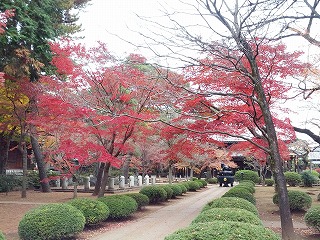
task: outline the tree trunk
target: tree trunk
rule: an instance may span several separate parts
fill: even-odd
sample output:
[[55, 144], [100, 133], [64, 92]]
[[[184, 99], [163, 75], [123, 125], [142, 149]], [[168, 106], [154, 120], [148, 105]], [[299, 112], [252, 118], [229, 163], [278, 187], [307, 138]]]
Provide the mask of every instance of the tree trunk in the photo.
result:
[[24, 141], [19, 143], [19, 151], [20, 151], [22, 155], [23, 169], [22, 185], [21, 196], [22, 198], [26, 198], [27, 196], [27, 151], [26, 144]]
[[[295, 236], [294, 230], [291, 213], [289, 205], [288, 195], [286, 183], [283, 171], [283, 163], [280, 155], [279, 150], [276, 132], [269, 107], [266, 98], [259, 74], [256, 74], [255, 88], [258, 94], [260, 108], [261, 108], [264, 119], [266, 126], [266, 130], [268, 137], [269, 145], [271, 160], [273, 168], [273, 173], [275, 177], [279, 196], [280, 196], [279, 201], [280, 214], [282, 233], [282, 240], [291, 240], [296, 239], [296, 234]], [[256, 65], [254, 65], [252, 70], [258, 72], [258, 69]]]
[[123, 165], [122, 172], [123, 175], [125, 179], [125, 184], [128, 184], [129, 172], [129, 167], [130, 159], [131, 155], [130, 155], [127, 157], [126, 158]]
[[106, 163], [105, 165], [103, 177], [101, 182], [101, 186], [99, 192], [98, 197], [103, 197], [105, 193], [106, 188], [108, 183], [109, 177], [110, 163]]
[[47, 175], [46, 168], [42, 153], [38, 140], [35, 135], [30, 134], [32, 135], [30, 135], [31, 140], [32, 148], [34, 154], [38, 169], [41, 189], [42, 192], [51, 192], [51, 190], [49, 182]]
[[168, 179], [169, 177], [168, 181], [169, 179], [169, 184], [172, 184], [173, 178], [173, 171], [172, 166], [170, 163], [168, 170]]
[[73, 199], [77, 198], [77, 193], [78, 193], [77, 189], [78, 185], [78, 178], [75, 176], [73, 176], [74, 182], [74, 188], [73, 195]]
[[103, 176], [104, 173], [105, 163], [100, 163], [98, 172], [96, 181], [95, 186], [95, 187], [94, 191], [92, 195], [95, 196], [97, 196], [99, 193], [100, 189]]
[[257, 102], [262, 112], [263, 118], [265, 123], [267, 139], [269, 147], [269, 152], [271, 159], [271, 164], [273, 173], [275, 177], [279, 196], [280, 196], [279, 201], [280, 214], [282, 234], [282, 240], [292, 240], [296, 239], [296, 234], [295, 236], [291, 213], [289, 205], [288, 195], [286, 183], [283, 171], [283, 163], [281, 158], [279, 149], [277, 136], [272, 116], [262, 82], [259, 70], [254, 53], [250, 45], [242, 35], [238, 35], [233, 37], [237, 42], [240, 49], [244, 53], [250, 64], [251, 69], [250, 76], [251, 80], [254, 85], [254, 89], [257, 94]]

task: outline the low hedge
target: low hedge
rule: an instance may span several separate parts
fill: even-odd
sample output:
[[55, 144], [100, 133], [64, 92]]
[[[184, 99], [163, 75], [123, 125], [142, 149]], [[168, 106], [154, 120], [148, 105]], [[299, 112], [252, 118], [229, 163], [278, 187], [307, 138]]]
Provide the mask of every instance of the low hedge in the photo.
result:
[[312, 187], [312, 185], [317, 183], [319, 180], [319, 178], [317, 177], [309, 171], [303, 171], [301, 174], [301, 179], [304, 187]]
[[[312, 199], [307, 193], [300, 191], [294, 190], [290, 190], [288, 191], [289, 205], [291, 210], [304, 210], [309, 209], [312, 203]], [[276, 193], [273, 197], [273, 203], [278, 205], [279, 204], [279, 200], [278, 193]]]
[[6, 240], [6, 239], [3, 233], [0, 231], [0, 240]]
[[286, 182], [289, 186], [294, 186], [292, 187], [299, 185], [301, 183], [302, 179], [300, 174], [296, 172], [285, 172], [284, 174]]
[[161, 185], [162, 188], [166, 191], [167, 195], [166, 200], [171, 199], [173, 196], [173, 192], [172, 188], [168, 185]]
[[137, 211], [138, 207], [138, 205], [136, 201], [132, 198], [128, 196], [124, 195], [110, 195], [112, 196], [107, 196], [98, 198], [98, 200], [102, 202], [107, 205], [110, 211], [109, 218], [114, 219], [121, 219], [126, 218], [133, 214], [133, 213]]
[[257, 172], [249, 170], [240, 170], [235, 173], [235, 180], [240, 182], [244, 180], [250, 180], [254, 182], [254, 183], [258, 183], [259, 181], [259, 176]]
[[273, 186], [275, 182], [273, 179], [265, 179], [265, 184], [268, 186]]
[[207, 183], [212, 184], [217, 184], [218, 183], [218, 179], [214, 177], [215, 178], [210, 178], [206, 179]]
[[143, 207], [149, 205], [149, 200], [148, 196], [145, 195], [140, 193], [130, 193], [126, 194], [126, 195], [132, 198], [136, 201], [138, 205], [138, 209], [141, 210], [142, 208]]
[[212, 208], [237, 208], [246, 210], [251, 212], [258, 216], [259, 214], [257, 209], [255, 205], [248, 201], [242, 198], [232, 197], [224, 197], [222, 198], [218, 198], [213, 200], [205, 205], [202, 211], [205, 211]]
[[[237, 197], [242, 198], [250, 202], [255, 205], [256, 203], [256, 201], [253, 195], [249, 192], [245, 190], [241, 189], [236, 189], [234, 190], [230, 189], [229, 191], [225, 193], [222, 197]], [[233, 191], [230, 191], [231, 190]]]
[[229, 240], [233, 239], [242, 240], [279, 240], [282, 238], [271, 230], [259, 225], [254, 225], [241, 222], [230, 222], [216, 221], [214, 222], [193, 224], [188, 227], [181, 229], [166, 237], [165, 236], [165, 240], [206, 240], [210, 239], [219, 240]]
[[178, 184], [177, 184], [181, 189], [183, 194], [187, 192], [188, 191], [185, 185], [180, 183]]
[[198, 180], [194, 180], [199, 183], [200, 186], [200, 184], [203, 185], [199, 187], [203, 187], [202, 188], [207, 186], [207, 182], [203, 179], [196, 179]]
[[256, 225], [262, 225], [262, 222], [259, 217], [255, 214], [249, 211], [243, 209], [237, 208], [212, 208], [207, 210], [200, 213], [192, 222], [192, 224], [203, 222], [202, 223], [208, 222], [223, 221], [228, 221], [239, 222], [248, 223]]
[[185, 186], [188, 192], [190, 189], [189, 184], [186, 180], [185, 182], [180, 183]]
[[238, 182], [241, 184], [245, 184], [250, 186], [254, 188], [256, 184], [256, 183], [251, 180], [242, 180]]
[[177, 196], [181, 196], [182, 194], [182, 190], [180, 186], [176, 184], [171, 184], [167, 185], [173, 190], [172, 198], [176, 198]]
[[304, 219], [307, 225], [316, 229], [319, 231], [320, 231], [320, 205], [316, 205], [316, 206], [311, 207], [306, 213], [304, 217]]
[[189, 186], [189, 191], [196, 191], [200, 189], [200, 186], [198, 182], [194, 181], [189, 181], [187, 182]]
[[0, 192], [7, 192], [11, 191], [16, 188], [21, 186], [22, 182], [21, 178], [20, 176], [10, 175], [6, 175], [0, 174]]
[[232, 189], [238, 189], [250, 192], [251, 194], [255, 193], [255, 188], [251, 187], [252, 186], [245, 184], [241, 184], [240, 182], [240, 184], [233, 187]]
[[18, 231], [19, 235], [22, 240], [51, 240], [60, 239], [64, 237], [69, 237], [83, 230], [85, 225], [85, 218], [81, 211], [71, 205], [67, 204], [46, 204], [32, 210], [26, 213], [20, 222], [18, 227]]
[[157, 203], [165, 201], [167, 198], [167, 194], [165, 190], [162, 187], [158, 186], [144, 186], [140, 191], [141, 194], [146, 194], [144, 195], [148, 196], [150, 203]]
[[86, 225], [89, 225], [96, 224], [107, 219], [109, 215], [109, 210], [108, 206], [100, 201], [94, 200], [95, 199], [82, 198], [79, 198], [68, 201], [67, 203], [75, 207], [79, 210], [81, 211], [84, 216], [86, 221]]

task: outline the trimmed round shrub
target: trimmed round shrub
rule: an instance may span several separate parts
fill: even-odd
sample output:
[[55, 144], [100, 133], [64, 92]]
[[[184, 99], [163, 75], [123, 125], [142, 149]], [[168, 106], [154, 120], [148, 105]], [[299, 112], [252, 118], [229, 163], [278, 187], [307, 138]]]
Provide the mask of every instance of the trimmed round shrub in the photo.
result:
[[200, 187], [199, 183], [198, 183], [195, 181], [191, 181], [187, 182], [189, 186], [189, 191], [196, 191], [200, 189]]
[[[319, 180], [320, 174], [315, 170], [311, 170], [311, 172], [309, 169], [309, 173], [310, 171], [311, 173], [317, 180]], [[308, 171], [308, 170], [307, 169], [307, 171]]]
[[202, 223], [208, 222], [221, 221], [228, 221], [241, 222], [248, 223], [256, 225], [262, 225], [262, 223], [259, 217], [255, 214], [251, 212], [244, 209], [236, 208], [212, 208], [207, 210], [200, 213], [192, 222], [192, 224], [203, 222]]
[[240, 184], [233, 187], [232, 189], [242, 189], [249, 192], [253, 194], [254, 192], [255, 194], [255, 188], [251, 187], [250, 185], [242, 184], [240, 182]]
[[149, 205], [149, 200], [148, 196], [145, 195], [140, 193], [130, 193], [126, 194], [126, 195], [132, 198], [137, 202], [138, 206], [139, 211], [143, 207]]
[[313, 184], [317, 183], [319, 179], [309, 171], [303, 171], [301, 174], [301, 179], [304, 187], [312, 187]]
[[231, 189], [223, 195], [222, 197], [237, 197], [242, 198], [250, 202], [255, 205], [256, 203], [256, 201], [253, 195], [249, 192], [242, 189], [235, 190], [231, 191], [230, 190], [233, 190]]
[[162, 188], [166, 191], [167, 195], [166, 200], [171, 199], [173, 195], [173, 191], [171, 187], [168, 185], [161, 185]]
[[20, 222], [18, 227], [18, 231], [19, 235], [22, 240], [53, 240], [71, 236], [83, 230], [85, 225], [85, 218], [81, 211], [71, 205], [67, 204], [46, 204], [32, 210], [26, 213]]
[[187, 182], [182, 182], [181, 184], [185, 186], [188, 192], [190, 190], [189, 183]]
[[171, 184], [167, 185], [173, 190], [172, 198], [176, 198], [177, 196], [181, 196], [182, 194], [182, 190], [179, 185], [175, 184]]
[[109, 210], [108, 206], [100, 201], [95, 200], [87, 198], [78, 198], [69, 201], [66, 203], [75, 207], [79, 210], [81, 211], [84, 216], [86, 221], [86, 225], [89, 225], [96, 224], [107, 219], [109, 215]]
[[187, 192], [188, 191], [185, 185], [180, 183], [178, 184], [177, 184], [181, 189], [183, 194]]
[[[196, 180], [196, 182], [201, 183], [202, 187], [206, 187], [207, 186], [207, 182], [204, 179], [198, 179], [198, 180]], [[200, 184], [199, 184], [200, 185]], [[200, 187], [201, 187], [201, 186]]]
[[229, 193], [233, 193], [234, 191], [234, 193], [243, 192], [250, 193], [251, 195], [254, 194], [250, 192], [250, 190], [244, 187], [234, 187], [229, 190], [228, 191]]
[[206, 179], [207, 183], [212, 184], [217, 184], [218, 183], [218, 179], [214, 177], [215, 178], [212, 178]]
[[294, 186], [292, 187], [299, 185], [301, 183], [302, 179], [300, 174], [296, 172], [285, 172], [284, 174], [286, 181], [286, 183], [290, 186]]
[[133, 213], [137, 211], [138, 207], [138, 205], [136, 201], [132, 198], [126, 195], [110, 195], [112, 196], [107, 196], [98, 198], [98, 200], [102, 202], [107, 205], [110, 211], [109, 218], [114, 219], [121, 219], [126, 218], [133, 214]]
[[[307, 193], [300, 191], [294, 190], [290, 190], [288, 191], [289, 205], [291, 210], [304, 210], [309, 209], [312, 203], [312, 199]], [[277, 192], [273, 197], [273, 203], [278, 205], [279, 203], [279, 197]]]
[[240, 170], [235, 173], [235, 180], [240, 182], [244, 180], [250, 180], [254, 182], [254, 183], [258, 183], [259, 181], [259, 177], [257, 172], [249, 170]]
[[202, 182], [200, 181], [199, 180], [199, 179], [193, 181], [195, 182], [200, 186], [198, 187], [203, 188], [204, 187]]
[[274, 184], [275, 183], [273, 179], [265, 179], [265, 184], [268, 186], [273, 186]]
[[319, 232], [320, 230], [320, 205], [316, 205], [316, 206], [311, 207], [306, 213], [304, 217], [304, 219], [307, 225], [311, 227], [316, 228]]
[[203, 223], [193, 224], [188, 227], [181, 229], [166, 237], [165, 236], [165, 240], [206, 240], [210, 239], [219, 240], [228, 240], [232, 239], [243, 240], [281, 240], [281, 237], [271, 230], [259, 225], [254, 225], [246, 223], [240, 222], [230, 222], [216, 221], [213, 223]]
[[201, 210], [204, 211], [205, 211], [212, 208], [237, 208], [246, 210], [251, 212], [258, 216], [258, 211], [255, 205], [248, 201], [242, 198], [232, 197], [225, 197], [221, 198], [218, 198], [213, 200], [205, 205], [205, 207]]
[[256, 183], [250, 180], [241, 180], [239, 183], [248, 185], [252, 187], [253, 188], [254, 188], [256, 184], [254, 184]]
[[158, 186], [144, 186], [140, 191], [141, 194], [146, 194], [144, 195], [148, 196], [150, 203], [157, 203], [165, 201], [167, 198], [167, 194], [165, 190], [162, 187]]
[[5, 240], [6, 239], [3, 233], [0, 231], [0, 240]]

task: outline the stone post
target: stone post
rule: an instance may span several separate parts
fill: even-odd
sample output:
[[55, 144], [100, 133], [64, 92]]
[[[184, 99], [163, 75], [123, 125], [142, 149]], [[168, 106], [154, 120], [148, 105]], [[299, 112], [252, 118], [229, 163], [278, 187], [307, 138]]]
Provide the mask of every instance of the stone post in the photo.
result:
[[113, 190], [114, 188], [114, 180], [116, 179], [112, 178], [109, 178], [108, 189], [109, 190]]
[[90, 177], [84, 177], [83, 181], [84, 179], [84, 191], [89, 191], [90, 189]]
[[154, 185], [156, 184], [156, 177], [157, 176], [153, 175], [151, 177], [151, 184]]
[[146, 175], [144, 181], [145, 179], [145, 185], [149, 185], [149, 175]]
[[124, 176], [120, 176], [119, 184], [119, 188], [122, 189], [126, 188], [125, 187], [125, 177]]
[[133, 187], [134, 185], [134, 176], [130, 176], [129, 179], [129, 187]]
[[142, 184], [142, 176], [140, 174], [138, 177], [138, 186], [142, 186], [143, 182]]
[[68, 179], [65, 177], [63, 177], [62, 180], [62, 189], [67, 189], [68, 187]]
[[61, 184], [60, 177], [56, 179], [56, 185], [57, 187], [61, 187]]

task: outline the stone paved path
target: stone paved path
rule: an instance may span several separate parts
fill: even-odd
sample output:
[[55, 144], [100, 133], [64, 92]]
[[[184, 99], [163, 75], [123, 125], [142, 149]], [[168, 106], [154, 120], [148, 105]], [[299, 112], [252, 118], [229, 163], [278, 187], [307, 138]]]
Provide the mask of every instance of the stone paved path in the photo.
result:
[[123, 227], [106, 232], [92, 239], [93, 240], [149, 240], [163, 240], [165, 236], [166, 236], [181, 228], [188, 226], [191, 222], [199, 213], [205, 204], [215, 198], [219, 197], [231, 188], [220, 187], [217, 185], [213, 186], [208, 186], [208, 188], [189, 196], [182, 197], [181, 199], [176, 200], [176, 203], [165, 206], [146, 216], [137, 221], [130, 223]]

